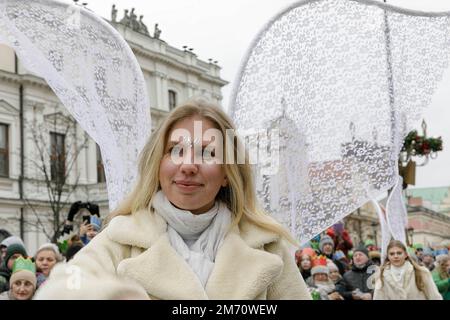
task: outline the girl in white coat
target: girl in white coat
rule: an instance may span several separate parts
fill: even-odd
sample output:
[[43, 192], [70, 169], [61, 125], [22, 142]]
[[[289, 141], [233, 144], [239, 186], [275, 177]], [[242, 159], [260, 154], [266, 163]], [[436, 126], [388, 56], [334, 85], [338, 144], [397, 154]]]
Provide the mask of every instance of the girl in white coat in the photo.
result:
[[387, 247], [387, 256], [376, 277], [376, 281], [373, 300], [442, 300], [442, 296], [439, 293], [436, 286], [433, 281], [431, 274], [427, 268], [419, 266], [415, 261], [408, 256], [405, 245], [401, 242], [396, 240], [392, 240]]
[[52, 273], [46, 286], [37, 293], [37, 298], [75, 299], [80, 298], [114, 299], [125, 298], [179, 299], [310, 299], [306, 286], [296, 266], [293, 256], [288, 249], [287, 242], [295, 242], [284, 228], [277, 223], [258, 207], [247, 153], [243, 154], [238, 138], [227, 135], [227, 130], [234, 130], [231, 120], [220, 108], [203, 100], [197, 99], [175, 108], [152, 136], [141, 153], [138, 180], [134, 189], [112, 214], [108, 226], [74, 257], [68, 266], [58, 266]]

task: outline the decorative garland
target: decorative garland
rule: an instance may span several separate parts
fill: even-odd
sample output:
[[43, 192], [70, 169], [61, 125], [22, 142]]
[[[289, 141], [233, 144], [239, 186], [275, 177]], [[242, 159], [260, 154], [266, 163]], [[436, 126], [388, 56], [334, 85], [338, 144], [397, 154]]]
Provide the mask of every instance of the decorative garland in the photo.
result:
[[418, 135], [417, 130], [412, 130], [407, 136], [404, 141], [404, 144], [402, 148], [402, 152], [406, 152], [414, 156], [424, 156], [429, 154], [433, 152], [443, 151], [442, 141], [442, 137], [434, 138], [430, 137], [430, 138], [423, 136]]

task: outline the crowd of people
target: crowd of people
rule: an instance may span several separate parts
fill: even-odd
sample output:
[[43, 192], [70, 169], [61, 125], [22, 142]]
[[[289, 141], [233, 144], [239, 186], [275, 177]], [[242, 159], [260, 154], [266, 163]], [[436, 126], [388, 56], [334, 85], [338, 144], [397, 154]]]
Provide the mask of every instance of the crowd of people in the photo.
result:
[[[73, 258], [75, 254], [97, 235], [101, 228], [102, 224], [99, 214], [98, 206], [90, 203], [84, 205], [80, 202], [75, 202], [71, 207], [60, 239], [64, 239], [56, 244], [52, 243], [46, 243], [40, 246], [34, 255], [30, 256], [22, 239], [16, 236], [11, 236], [4, 239], [0, 244], [1, 251], [0, 260], [0, 300], [31, 300], [37, 289], [44, 285], [52, 270], [57, 263], [67, 262]], [[78, 231], [74, 233], [74, 225], [73, 221], [76, 214], [87, 207], [82, 223], [79, 227]]]
[[296, 251], [295, 256], [297, 265], [303, 277], [314, 300], [450, 300], [450, 257], [449, 252], [450, 242], [445, 241], [435, 248], [425, 247], [421, 244], [416, 244], [411, 247], [406, 247], [402, 242], [393, 240], [388, 244], [386, 256], [382, 260], [381, 253], [372, 239], [368, 240], [354, 247], [348, 232], [343, 229], [343, 223], [338, 223], [313, 239], [306, 245]]

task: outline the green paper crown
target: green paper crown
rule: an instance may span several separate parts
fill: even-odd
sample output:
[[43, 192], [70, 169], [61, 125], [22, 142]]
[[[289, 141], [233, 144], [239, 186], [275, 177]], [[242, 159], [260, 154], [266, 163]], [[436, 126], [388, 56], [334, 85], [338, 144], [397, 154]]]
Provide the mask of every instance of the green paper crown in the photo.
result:
[[73, 231], [68, 234], [61, 235], [57, 240], [57, 245], [61, 253], [65, 255], [66, 253], [67, 252], [69, 239], [71, 239], [74, 235], [78, 234]]
[[27, 259], [20, 257], [16, 259], [13, 265], [12, 272], [13, 273], [17, 271], [20, 271], [25, 270], [30, 271], [34, 273], [36, 273], [36, 270], [35, 263], [33, 263], [31, 259], [27, 258]]

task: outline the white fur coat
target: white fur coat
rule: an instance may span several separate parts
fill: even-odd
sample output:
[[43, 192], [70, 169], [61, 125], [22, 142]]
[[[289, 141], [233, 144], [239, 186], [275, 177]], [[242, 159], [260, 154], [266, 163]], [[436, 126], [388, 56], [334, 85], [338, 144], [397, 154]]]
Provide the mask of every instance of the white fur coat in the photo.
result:
[[115, 217], [106, 228], [75, 256], [71, 262], [55, 267], [46, 283], [36, 294], [36, 299], [104, 299], [141, 298], [183, 300], [190, 299], [311, 299], [305, 284], [285, 243], [278, 235], [262, 229], [244, 220], [227, 234], [217, 254], [215, 264], [205, 289], [187, 264], [170, 245], [167, 230], [167, 223], [158, 215], [145, 210], [132, 215]]
[[384, 281], [384, 285], [382, 285], [378, 273], [376, 276], [377, 279], [375, 285], [374, 295], [373, 299], [376, 300], [442, 300], [442, 296], [440, 295], [429, 271], [429, 270], [424, 267], [420, 267], [420, 271], [423, 275], [424, 285], [424, 291], [419, 291], [416, 284], [415, 275], [412, 264], [407, 260], [405, 263], [405, 274], [403, 277], [403, 281], [401, 287], [394, 279], [389, 264], [383, 272]]

